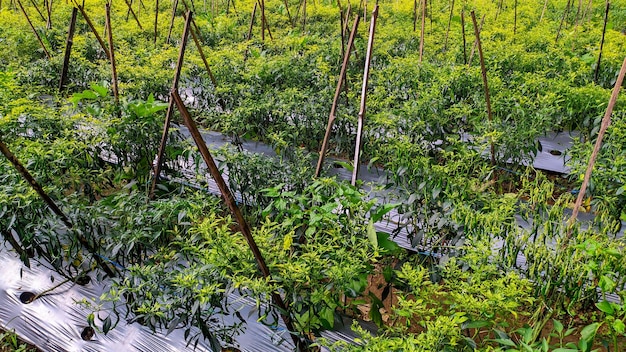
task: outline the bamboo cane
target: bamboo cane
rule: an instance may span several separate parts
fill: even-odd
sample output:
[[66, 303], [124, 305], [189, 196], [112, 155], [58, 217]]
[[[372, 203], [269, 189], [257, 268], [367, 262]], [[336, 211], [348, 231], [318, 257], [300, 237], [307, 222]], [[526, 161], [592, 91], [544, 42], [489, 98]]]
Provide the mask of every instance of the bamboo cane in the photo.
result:
[[583, 181], [576, 200], [572, 214], [568, 222], [568, 230], [562, 244], [562, 248], [566, 247], [571, 238], [574, 223], [575, 223], [587, 189], [593, 169], [596, 160], [601, 148], [603, 138], [611, 122], [611, 116], [619, 95], [620, 90], [626, 73], [626, 57], [625, 57], [618, 76], [615, 83], [605, 114], [602, 120], [601, 126], [583, 179]]
[[143, 29], [143, 28], [135, 12], [132, 7], [132, 4], [128, 1], [130, 0], [124, 0], [129, 10], [136, 22], [138, 26], [142, 31]]
[[158, 23], [159, 5], [159, 0], [155, 0], [155, 11], [154, 30], [154, 42], [155, 46], [156, 46], [158, 35]]
[[[39, 196], [48, 206], [53, 213], [58, 216], [58, 217], [68, 229], [73, 227], [73, 225], [69, 219], [46, 192], [19, 160], [10, 150], [6, 144], [0, 138], [0, 152], [12, 163], [15, 168], [36, 192]], [[94, 254], [94, 259], [99, 266], [111, 277], [115, 277], [116, 273], [108, 266], [103, 262], [101, 258], [97, 256], [97, 252], [95, 249], [84, 236], [78, 234], [77, 237], [82, 246], [86, 248], [90, 253]]]
[[[169, 132], [169, 128], [174, 108], [174, 101], [172, 97], [170, 97], [165, 119], [162, 136], [155, 162], [153, 166], [154, 170], [151, 187], [149, 195], [149, 199], [154, 199], [157, 184], [160, 176], [162, 162]], [[178, 88], [187, 42], [191, 25], [192, 14], [189, 10], [187, 14], [182, 36], [181, 43], [173, 80], [172, 85], [173, 90]]]
[[79, 5], [76, 1], [77, 0], [72, 0], [74, 1], [74, 5], [78, 8], [82, 16], [83, 17], [90, 28], [92, 32], [95, 36], [98, 42], [108, 58], [110, 58], [110, 54], [103, 40], [99, 34], [90, 18], [84, 9], [84, 6]]
[[419, 63], [423, 62], [422, 61], [423, 55], [424, 43], [425, 33], [424, 35], [425, 30], [426, 12], [426, 0], [422, 0], [422, 11], [420, 40], [419, 53]]
[[[480, 60], [481, 70], [484, 85], [484, 89], [486, 104], [487, 109], [488, 119], [491, 124], [492, 120], [492, 113], [490, 97], [486, 70], [480, 37], [480, 35], [474, 11], [471, 12], [474, 29], [475, 36], [478, 43], [478, 48]], [[495, 148], [492, 140], [490, 140], [490, 154], [492, 166], [496, 164], [495, 157]]]
[[362, 88], [360, 109], [358, 117], [357, 134], [356, 145], [354, 157], [353, 173], [351, 182], [352, 186], [356, 185], [360, 163], [360, 156], [362, 141], [362, 134], [366, 109], [367, 88], [370, 68], [373, 48], [373, 43], [379, 6], [375, 5], [372, 15], [370, 25], [370, 29], [364, 71]]
[[596, 84], [598, 84], [600, 67], [602, 55], [603, 47], [607, 25], [610, 6], [610, 2], [606, 1], [606, 5], [603, 28], [598, 58], [597, 61], [594, 76], [594, 80]]
[[[171, 98], [175, 103], [204, 161], [219, 189], [227, 206], [237, 222], [240, 230], [253, 254], [260, 270], [264, 278], [272, 281], [272, 276], [267, 265], [246, 221], [237, 205], [233, 195], [221, 174], [207, 146], [191, 116], [185, 106], [176, 89], [171, 89]], [[307, 351], [306, 343], [296, 336], [294, 326], [289, 311], [289, 307], [282, 298], [280, 294], [276, 292], [272, 292], [272, 301], [278, 307], [282, 319], [293, 340], [297, 350], [302, 351]]]
[[51, 60], [51, 56], [43, 42], [39, 34], [33, 25], [29, 17], [21, 3], [20, 0], [17, 0], [17, 3], [31, 28], [37, 39], [47, 58]]
[[62, 91], [64, 88], [66, 83], [70, 57], [71, 53], [71, 49], [73, 44], [73, 38], [75, 31], [75, 27], [78, 9], [75, 7], [73, 7], [72, 12], [66, 43], [64, 58], [59, 86], [59, 91]]
[[454, 3], [456, 2], [453, 0], [451, 0], [451, 5], [450, 10], [448, 23], [445, 36], [444, 51], [447, 50], [448, 41], [450, 28], [451, 26], [451, 21], [453, 17]]
[[341, 70], [331, 108], [325, 134], [321, 148], [315, 174], [316, 179], [320, 175], [326, 152], [328, 146], [328, 142], [336, 116], [336, 111], [343, 82], [346, 75], [347, 67], [358, 27], [360, 16], [356, 15], [348, 42], [347, 49], [344, 55]]
[[116, 66], [115, 53], [113, 42], [112, 30], [110, 18], [110, 4], [106, 2], [105, 7], [105, 16], [108, 39], [110, 54], [110, 62], [112, 74], [112, 82], [113, 92], [116, 104], [119, 105], [119, 101], [118, 82]]
[[465, 24], [464, 10], [462, 10], [461, 13], [461, 22], [462, 32], [463, 46], [463, 50], [464, 64], [467, 64], [468, 61], [467, 58], [466, 41]]
[[167, 37], [166, 42], [168, 45], [170, 43], [171, 35], [174, 24], [175, 17], [178, 4], [178, 0], [174, 0], [174, 3], [172, 9], [172, 14], [170, 22], [170, 24]]
[[[478, 42], [476, 39], [473, 44], [472, 49], [469, 56], [468, 65], [472, 65], [471, 64], [473, 60], [473, 57], [475, 53], [475, 49], [477, 48]], [[485, 19], [486, 17], [487, 16], [483, 15], [481, 21], [481, 23], [478, 29], [478, 32], [481, 33], [483, 28]]]

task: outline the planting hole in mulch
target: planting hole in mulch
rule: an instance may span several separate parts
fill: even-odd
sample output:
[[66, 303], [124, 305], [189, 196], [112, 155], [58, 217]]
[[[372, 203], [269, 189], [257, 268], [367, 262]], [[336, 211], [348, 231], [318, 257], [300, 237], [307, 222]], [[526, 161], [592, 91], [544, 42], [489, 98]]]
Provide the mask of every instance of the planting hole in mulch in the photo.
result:
[[27, 291], [20, 294], [20, 301], [24, 304], [28, 304], [32, 302], [35, 298], [36, 296], [34, 293], [30, 292]]
[[562, 152], [558, 150], [550, 150], [549, 152], [551, 155], [558, 156], [562, 155]]
[[81, 276], [76, 279], [76, 283], [79, 285], [84, 286], [90, 283], [91, 279], [90, 276], [86, 275], [82, 275], [84, 276]]
[[95, 334], [95, 330], [91, 327], [88, 326], [83, 329], [81, 333], [81, 338], [85, 341], [91, 341]]

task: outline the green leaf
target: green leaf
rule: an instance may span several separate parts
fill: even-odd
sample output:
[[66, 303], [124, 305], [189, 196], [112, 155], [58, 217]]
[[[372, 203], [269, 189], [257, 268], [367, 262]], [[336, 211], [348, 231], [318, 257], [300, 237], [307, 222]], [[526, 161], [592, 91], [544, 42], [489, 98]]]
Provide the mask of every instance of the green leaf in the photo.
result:
[[103, 332], [105, 335], [110, 331], [111, 327], [111, 320], [110, 316], [108, 316], [104, 319], [103, 323], [103, 327], [102, 328]]
[[371, 215], [371, 220], [375, 223], [379, 221], [388, 213], [392, 210], [400, 205], [399, 203], [395, 203], [393, 204], [385, 204], [377, 208], [376, 208], [375, 212]]
[[505, 346], [513, 347], [517, 347], [515, 343], [510, 339], [494, 339], [493, 341], [497, 342], [502, 345]]
[[371, 220], [368, 222], [367, 229], [367, 235], [369, 240], [373, 247], [377, 248], [378, 246], [378, 238], [377, 233], [374, 228], [373, 222]]
[[559, 321], [555, 319], [553, 319], [553, 327], [556, 332], [560, 335], [562, 334], [564, 328], [563, 324]]
[[377, 232], [378, 247], [391, 254], [396, 253], [403, 250], [402, 249], [396, 242], [392, 241], [389, 237], [390, 235], [384, 232]]
[[94, 92], [100, 97], [105, 97], [108, 95], [108, 91], [106, 87], [98, 85], [94, 83], [91, 83], [90, 86], [93, 91]]
[[606, 301], [603, 301], [595, 304], [597, 308], [603, 312], [608, 315], [613, 315], [614, 313], [614, 309], [610, 302]]
[[625, 326], [624, 322], [620, 319], [616, 319], [613, 323], [613, 328], [616, 332], [620, 334], [624, 334], [626, 326]]
[[604, 292], [612, 292], [615, 288], [616, 287], [616, 283], [609, 277], [605, 275], [601, 275], [598, 285]]
[[581, 337], [584, 341], [589, 342], [591, 342], [594, 338], [597, 331], [600, 325], [601, 324], [596, 322], [589, 325], [588, 325], [581, 330]]

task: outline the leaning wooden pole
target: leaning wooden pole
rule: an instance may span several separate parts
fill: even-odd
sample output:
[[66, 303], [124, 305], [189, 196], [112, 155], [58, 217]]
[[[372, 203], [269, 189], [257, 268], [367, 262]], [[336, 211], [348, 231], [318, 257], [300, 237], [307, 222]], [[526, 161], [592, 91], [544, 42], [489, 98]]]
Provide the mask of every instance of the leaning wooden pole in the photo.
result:
[[30, 19], [23, 6], [22, 5], [20, 0], [17, 0], [17, 3], [19, 6], [29, 25], [31, 28], [37, 39], [47, 58], [50, 60], [51, 56], [43, 42], [39, 34], [32, 23]]
[[451, 5], [447, 27], [445, 37], [444, 47], [444, 51], [447, 50], [448, 41], [450, 28], [451, 26], [451, 22], [453, 17], [454, 5], [455, 1], [453, 0], [451, 0]]
[[329, 139], [336, 116], [336, 111], [342, 86], [345, 81], [346, 72], [355, 37], [357, 32], [360, 16], [356, 15], [348, 42], [347, 49], [345, 52], [341, 69], [330, 113], [325, 134], [321, 148], [315, 173], [315, 177], [319, 177], [324, 161]]
[[116, 65], [115, 54], [113, 42], [112, 30], [110, 18], [110, 3], [105, 3], [105, 16], [109, 47], [110, 57], [110, 62], [112, 74], [112, 84], [113, 92], [116, 104], [119, 104], [119, 100], [118, 81]]
[[248, 32], [247, 36], [247, 40], [251, 40], [255, 17], [256, 17], [256, 13], [258, 5], [258, 1], [256, 2], [255, 2], [251, 16], [251, 18]]
[[[478, 40], [475, 39], [475, 40], [472, 47], [468, 61], [468, 65], [471, 65], [475, 52], [476, 49], [478, 44]], [[486, 17], [487, 16], [483, 15], [481, 21], [481, 23], [478, 29], [479, 34], [481, 33], [484, 25], [484, 22]]]
[[176, 16], [176, 12], [178, 5], [178, 0], [174, 0], [174, 3], [172, 9], [172, 13], [169, 28], [167, 37], [166, 42], [168, 45], [170, 42], [171, 36], [174, 24], [175, 16]]
[[156, 46], [158, 35], [158, 23], [159, 5], [159, 0], [155, 0], [155, 11], [154, 30], [154, 43]]
[[366, 56], [362, 88], [361, 97], [360, 109], [358, 117], [356, 146], [355, 149], [353, 171], [351, 182], [352, 185], [356, 185], [356, 179], [357, 181], [360, 162], [360, 157], [362, 142], [362, 136], [364, 121], [366, 110], [366, 102], [368, 81], [372, 55], [374, 36], [379, 5], [376, 4], [372, 13]]
[[[474, 31], [477, 42], [480, 60], [481, 69], [484, 88], [488, 119], [490, 123], [493, 121], [489, 89], [488, 85], [486, 68], [485, 66], [484, 59], [480, 37], [480, 33], [478, 27], [474, 10], [471, 13], [474, 29]], [[495, 149], [494, 145], [493, 140], [490, 140], [490, 156], [492, 165], [496, 165], [495, 156]]]
[[598, 84], [600, 67], [602, 55], [604, 40], [605, 42], [605, 36], [607, 25], [610, 6], [610, 2], [606, 1], [606, 6], [604, 20], [602, 35], [600, 45], [599, 53], [598, 57], [594, 74], [594, 80], [596, 84]]
[[557, 43], [559, 39], [563, 25], [569, 12], [571, 0], [568, 0], [566, 7], [563, 13], [557, 33], [555, 39], [555, 43]]
[[83, 6], [78, 4], [75, 0], [74, 4], [78, 9], [88, 25], [95, 36], [98, 42], [108, 58], [110, 58], [110, 54], [104, 42], [87, 13], [86, 12]]
[[69, 63], [71, 54], [71, 50], [73, 43], [73, 39], [75, 31], [75, 27], [78, 10], [76, 7], [73, 7], [72, 12], [68, 33], [68, 38], [67, 36], [64, 58], [63, 63], [59, 85], [59, 91], [62, 91], [65, 87], [67, 79], [67, 75], [69, 67]]
[[462, 10], [461, 13], [461, 22], [462, 32], [463, 48], [463, 52], [464, 64], [467, 64], [468, 60], [467, 59], [466, 39], [465, 24], [464, 10]]
[[581, 206], [590, 180], [594, 165], [602, 145], [603, 138], [611, 122], [611, 116], [619, 95], [620, 90], [626, 73], [626, 58], [625, 56], [623, 63], [616, 81], [604, 116], [601, 125], [583, 180], [582, 184], [577, 197], [571, 217], [568, 221], [568, 229], [562, 244], [562, 247], [566, 247], [572, 235], [573, 226], [576, 221]]
[[422, 63], [424, 44], [425, 33], [426, 12], [426, 0], [423, 0], [422, 3], [421, 25], [420, 41], [419, 52], [419, 63]]
[[[194, 19], [192, 18], [191, 22], [192, 26], [190, 33], [202, 60], [206, 70], [213, 85], [213, 86], [217, 86], [216, 80], [211, 70], [205, 55], [200, 41], [198, 37], [200, 30], [196, 24]], [[190, 8], [185, 0], [182, 1], [185, 7], [186, 11], [190, 11]]]
[[[6, 144], [0, 138], [0, 152], [12, 163], [15, 168], [48, 206], [53, 213], [59, 217], [59, 218], [68, 229], [73, 227], [73, 225], [69, 219], [46, 192], [19, 160], [10, 150]], [[111, 277], [115, 277], [116, 273], [107, 265], [106, 265], [98, 255], [95, 249], [84, 236], [78, 234], [77, 237], [82, 246], [86, 248], [90, 253], [94, 254], [94, 259], [99, 266]]]
[[128, 0], [124, 0], [127, 6], [130, 13], [131, 13], [137, 24], [140, 29], [143, 30], [143, 28], [135, 12], [132, 7], [132, 5]]
[[[237, 205], [233, 195], [221, 174], [211, 154], [194, 121], [191, 117], [176, 89], [171, 89], [171, 98], [175, 103], [204, 161], [219, 189], [227, 206], [237, 222], [240, 230], [253, 254], [260, 270], [264, 278], [272, 281], [272, 277], [268, 267], [255, 241], [248, 224]], [[296, 336], [294, 326], [290, 315], [288, 306], [278, 292], [274, 291], [271, 296], [273, 303], [279, 310], [283, 321], [298, 351], [307, 351], [306, 343]]]
[[[166, 145], [169, 132], [169, 128], [174, 108], [174, 100], [170, 97], [169, 103], [165, 118], [162, 136], [155, 162], [153, 166], [154, 170], [149, 196], [149, 199], [153, 199], [155, 195], [156, 187], [159, 180]], [[188, 10], [187, 14], [180, 47], [179, 53], [175, 70], [175, 73], [172, 85], [172, 89], [178, 89], [179, 82], [188, 38], [189, 34], [192, 17], [192, 12]]]

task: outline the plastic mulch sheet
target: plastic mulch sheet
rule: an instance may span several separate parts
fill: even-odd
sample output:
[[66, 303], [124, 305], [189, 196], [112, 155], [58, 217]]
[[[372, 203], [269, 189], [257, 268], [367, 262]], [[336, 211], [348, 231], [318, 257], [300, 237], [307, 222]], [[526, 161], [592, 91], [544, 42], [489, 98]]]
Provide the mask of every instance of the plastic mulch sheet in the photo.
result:
[[[136, 323], [129, 323], [123, 319], [123, 313], [118, 324], [105, 335], [101, 332], [96, 331], [89, 337], [87, 317], [91, 310], [78, 302], [86, 300], [94, 303], [104, 291], [108, 282], [97, 282], [93, 280], [84, 285], [68, 282], [27, 304], [23, 303], [20, 298], [26, 292], [38, 294], [63, 282], [62, 277], [42, 263], [31, 259], [31, 269], [24, 266], [17, 255], [8, 245], [0, 244], [0, 327], [9, 330], [14, 330], [21, 338], [45, 351], [148, 351], [152, 352], [169, 351], [194, 351], [194, 344], [188, 346], [183, 336], [183, 330], [177, 329], [166, 335], [165, 330], [154, 333], [148, 328]], [[244, 331], [235, 337], [238, 348], [242, 351], [293, 351], [291, 340], [284, 328], [272, 329], [256, 321], [256, 315], [252, 314], [244, 326]], [[322, 334], [331, 341], [340, 340], [350, 341], [354, 338], [349, 321], [337, 331], [330, 331]], [[246, 317], [255, 304], [243, 297], [234, 296], [229, 300], [234, 303], [233, 311], [238, 310], [240, 316]], [[200, 340], [195, 351], [211, 351], [208, 342]]]

